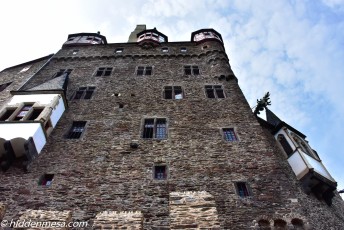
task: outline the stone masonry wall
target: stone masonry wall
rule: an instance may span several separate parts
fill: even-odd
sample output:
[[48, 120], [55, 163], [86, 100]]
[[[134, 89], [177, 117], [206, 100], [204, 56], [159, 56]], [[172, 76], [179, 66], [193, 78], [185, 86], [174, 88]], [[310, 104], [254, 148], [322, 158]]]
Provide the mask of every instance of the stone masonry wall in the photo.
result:
[[142, 229], [143, 221], [143, 216], [141, 212], [140, 211], [136, 212], [121, 212], [109, 211], [105, 211], [97, 214], [95, 218], [94, 223], [93, 225], [94, 229]]
[[171, 218], [170, 227], [172, 229], [220, 229], [220, 224], [219, 224], [215, 201], [212, 195], [207, 192], [203, 191], [204, 192], [174, 192], [170, 193], [170, 220]]
[[[167, 43], [153, 49], [144, 49], [134, 44], [119, 44], [67, 47], [60, 50], [49, 64], [25, 85], [25, 89], [36, 86], [51, 78], [60, 69], [74, 69], [70, 75], [67, 96], [69, 107], [51, 134], [44, 148], [25, 174], [20, 168], [12, 167], [7, 171], [0, 173], [0, 201], [7, 206], [4, 219], [18, 219], [23, 211], [30, 209], [41, 210], [71, 211], [72, 220], [96, 222], [96, 214], [108, 211], [124, 212], [130, 210], [140, 211], [143, 218], [142, 229], [169, 229], [175, 225], [176, 219], [171, 213], [174, 209], [170, 194], [177, 192], [205, 191], [213, 197], [211, 204], [216, 206], [217, 218], [211, 217], [215, 226], [221, 229], [248, 229], [260, 227], [258, 223], [274, 222], [291, 224], [291, 219], [299, 219], [317, 229], [327, 229], [329, 223], [335, 229], [344, 229], [341, 200], [336, 199], [331, 207], [309, 195], [304, 194], [289, 165], [271, 136], [264, 131], [254, 116], [234, 77], [222, 78], [218, 76], [233, 76], [224, 47], [213, 40], [197, 45], [191, 42]], [[142, 138], [143, 118], [167, 118], [167, 138], [163, 140]], [[163, 88], [169, 85], [182, 86], [185, 97], [181, 100], [163, 100]], [[73, 121], [88, 121], [80, 139], [67, 139], [66, 135]], [[92, 85], [97, 88], [90, 100], [70, 100], [78, 88]], [[204, 86], [209, 84], [222, 86], [227, 98], [211, 99], [206, 97]], [[154, 180], [153, 171], [155, 164], [167, 165], [167, 180]], [[235, 182], [247, 182], [251, 196], [244, 198], [238, 197]], [[224, 141], [221, 128], [234, 128], [239, 141], [233, 142]], [[45, 173], [55, 174], [52, 185], [48, 187], [38, 185], [38, 180]], [[198, 65], [201, 75], [184, 76], [183, 65]], [[136, 66], [153, 66], [152, 76], [136, 76]], [[100, 67], [114, 67], [111, 76], [95, 78], [94, 73]], [[123, 54], [113, 54], [116, 47], [124, 47]], [[169, 47], [169, 53], [161, 53], [161, 47]], [[187, 47], [187, 53], [180, 53], [180, 47]], [[138, 148], [130, 148], [132, 142], [138, 143]], [[71, 54], [74, 49], [80, 50], [76, 55]]]

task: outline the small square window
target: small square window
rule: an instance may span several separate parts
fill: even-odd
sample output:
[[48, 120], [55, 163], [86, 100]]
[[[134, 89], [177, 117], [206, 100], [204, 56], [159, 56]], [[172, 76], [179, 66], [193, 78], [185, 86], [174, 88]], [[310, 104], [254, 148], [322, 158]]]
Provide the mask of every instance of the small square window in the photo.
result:
[[169, 49], [167, 47], [163, 47], [165, 48], [162, 48], [162, 52], [165, 53], [169, 52]]
[[54, 177], [54, 174], [45, 174], [41, 176], [39, 180], [38, 184], [42, 186], [47, 186], [47, 187], [51, 185]]
[[96, 75], [94, 75], [98, 77], [101, 76], [110, 76], [113, 69], [112, 67], [101, 67], [96, 71]]
[[164, 165], [160, 165], [158, 166], [154, 166], [154, 179], [159, 180], [165, 180], [167, 177], [167, 167]]
[[238, 139], [233, 128], [224, 128], [223, 131], [223, 135], [225, 140], [229, 142], [239, 141], [238, 140]]
[[79, 139], [84, 131], [85, 129], [86, 121], [73, 121], [72, 127], [70, 129], [67, 135], [67, 138], [70, 139]]
[[179, 50], [184, 53], [187, 52], [187, 48], [183, 47]]
[[115, 53], [120, 54], [118, 53], [122, 53], [124, 49], [122, 48], [116, 48], [115, 51]]
[[79, 50], [73, 50], [72, 54], [75, 55], [77, 54]]
[[249, 197], [250, 195], [250, 194], [247, 184], [244, 182], [236, 182], [235, 184], [237, 192], [238, 195], [242, 198]]

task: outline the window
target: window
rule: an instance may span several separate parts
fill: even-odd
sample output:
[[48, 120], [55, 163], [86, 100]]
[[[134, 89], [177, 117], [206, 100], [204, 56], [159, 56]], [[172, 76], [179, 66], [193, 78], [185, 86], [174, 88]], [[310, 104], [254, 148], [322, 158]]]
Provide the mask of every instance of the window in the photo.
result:
[[0, 87], [0, 92], [7, 88], [12, 82], [8, 82], [8, 83], [1, 84]]
[[86, 123], [86, 121], [73, 121], [72, 127], [70, 129], [67, 135], [67, 138], [70, 139], [79, 139], [84, 131]]
[[288, 157], [292, 155], [293, 154], [293, 150], [287, 140], [283, 134], [279, 134], [278, 136], [278, 140], [284, 150]]
[[74, 100], [83, 99], [91, 99], [91, 98], [96, 87], [90, 86], [88, 87], [79, 87], [79, 88], [76, 92], [73, 98]]
[[185, 75], [198, 75], [200, 74], [198, 66], [191, 66], [187, 65], [189, 66], [184, 66], [184, 71]]
[[180, 49], [180, 52], [184, 52], [183, 53], [187, 52], [187, 48], [183, 47]]
[[59, 77], [63, 75], [64, 74], [66, 74], [66, 76], [70, 76], [69, 75], [72, 71], [72, 69], [60, 69], [58, 72], [53, 75], [53, 78]]
[[223, 131], [224, 139], [229, 142], [239, 141], [238, 140], [238, 139], [235, 133], [233, 128], [224, 128]]
[[117, 53], [122, 53], [124, 49], [122, 48], [117, 48], [115, 49], [115, 53], [119, 54]]
[[142, 138], [150, 139], [154, 138], [159, 139], [166, 139], [167, 137], [167, 128], [166, 119], [162, 118], [149, 118], [144, 120], [144, 125], [143, 129]]
[[97, 73], [96, 71], [96, 76], [110, 76], [113, 68], [111, 67], [102, 67], [98, 68]]
[[169, 49], [166, 47], [165, 47], [161, 49], [163, 53], [165, 53], [169, 52]]
[[77, 54], [79, 50], [73, 50], [72, 54], [75, 55]]
[[137, 75], [140, 76], [148, 75], [152, 75], [152, 67], [150, 66], [145, 66], [147, 67], [142, 66], [138, 66], [137, 71]]
[[223, 91], [222, 85], [206, 85], [205, 88], [206, 94], [208, 98], [225, 98], [224, 89]]
[[1, 115], [0, 120], [0, 121], [4, 121], [10, 118], [11, 115], [15, 112], [16, 108], [6, 108], [6, 111]]
[[39, 180], [38, 184], [42, 186], [50, 186], [52, 183], [54, 176], [54, 174], [44, 174], [44, 176], [43, 174]]
[[31, 104], [25, 104], [18, 113], [14, 119], [14, 120], [18, 120], [16, 121], [23, 119], [30, 110], [32, 108], [33, 104], [34, 103], [29, 103]]
[[240, 197], [244, 198], [250, 196], [250, 194], [246, 183], [244, 182], [237, 182], [235, 183], [236, 187], [237, 193]]
[[164, 99], [174, 99], [178, 100], [183, 98], [183, 94], [182, 87], [180, 86], [165, 86], [164, 89]]
[[33, 108], [32, 112], [31, 113], [27, 119], [28, 120], [34, 120], [38, 118], [41, 113], [44, 109], [45, 108]]
[[167, 177], [167, 173], [166, 166], [164, 165], [160, 165], [158, 166], [154, 166], [154, 179], [159, 180], [165, 180]]

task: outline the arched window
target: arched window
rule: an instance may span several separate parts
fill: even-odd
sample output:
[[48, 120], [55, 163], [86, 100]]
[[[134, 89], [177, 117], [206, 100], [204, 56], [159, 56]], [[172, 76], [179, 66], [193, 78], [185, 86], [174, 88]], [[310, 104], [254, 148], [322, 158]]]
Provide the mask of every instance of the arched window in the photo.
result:
[[276, 219], [278, 220], [274, 220], [274, 223], [275, 229], [280, 229], [278, 230], [287, 229], [287, 225], [286, 221], [285, 221], [281, 219]]
[[313, 152], [305, 141], [306, 140], [304, 140], [295, 134], [293, 133], [291, 134], [294, 140], [297, 144], [297, 146], [301, 148], [303, 152], [312, 157], [315, 157], [315, 153], [314, 155]]
[[270, 227], [270, 223], [269, 221], [265, 219], [262, 219], [258, 221], [258, 223], [259, 229], [263, 229], [266, 230], [271, 229]]
[[294, 229], [298, 229], [300, 230], [304, 229], [304, 224], [302, 220], [297, 218], [295, 218], [291, 220], [291, 222], [294, 227]]
[[286, 153], [288, 157], [292, 155], [293, 154], [293, 150], [292, 148], [283, 134], [279, 134], [278, 136], [278, 140], [281, 145]]

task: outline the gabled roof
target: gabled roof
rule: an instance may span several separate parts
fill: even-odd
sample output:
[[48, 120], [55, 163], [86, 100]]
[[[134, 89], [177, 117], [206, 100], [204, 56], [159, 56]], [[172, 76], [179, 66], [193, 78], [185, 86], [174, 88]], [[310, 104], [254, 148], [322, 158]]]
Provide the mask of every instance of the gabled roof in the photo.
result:
[[28, 91], [47, 90], [64, 90], [65, 86], [65, 84], [68, 79], [67, 73], [64, 73], [64, 74], [60, 76], [49, 80], [41, 84], [29, 89], [26, 90]]
[[306, 138], [306, 135], [305, 135], [293, 127], [281, 120], [280, 118], [267, 108], [265, 108], [266, 114], [266, 121], [258, 117], [258, 122], [263, 126], [269, 129], [273, 135], [274, 134], [277, 133], [281, 128], [285, 127], [287, 128], [298, 135], [299, 136], [304, 139]]

